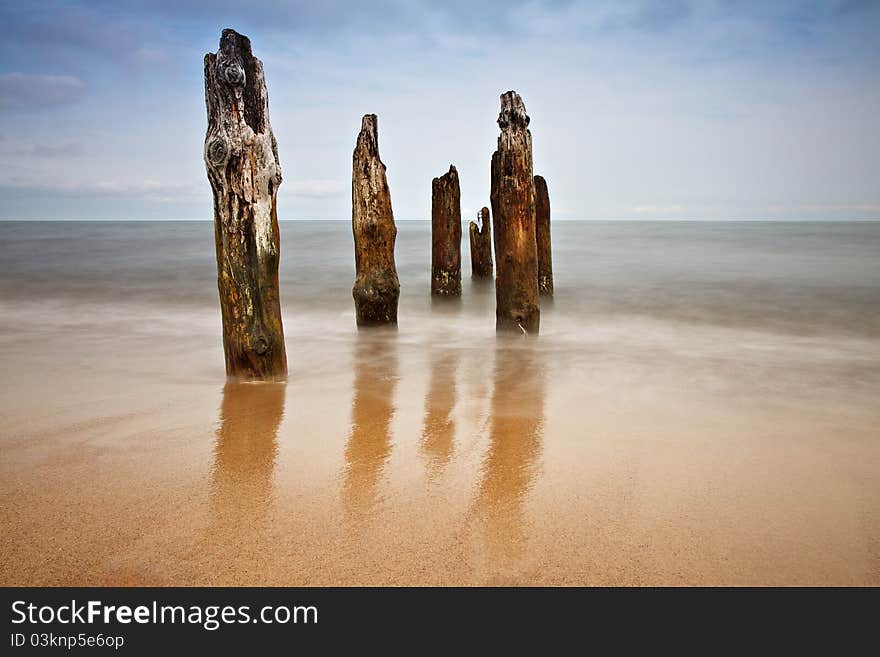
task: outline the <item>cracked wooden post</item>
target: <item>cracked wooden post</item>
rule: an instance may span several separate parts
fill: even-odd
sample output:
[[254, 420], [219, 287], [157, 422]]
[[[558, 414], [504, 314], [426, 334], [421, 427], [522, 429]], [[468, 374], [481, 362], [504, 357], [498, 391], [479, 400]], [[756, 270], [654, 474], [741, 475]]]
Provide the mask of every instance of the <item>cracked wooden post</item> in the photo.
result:
[[204, 61], [205, 89], [208, 123], [204, 149], [204, 160], [213, 192], [215, 237], [226, 371], [228, 376], [243, 379], [276, 380], [286, 378], [287, 365], [279, 297], [278, 269], [279, 261], [279, 230], [276, 211], [276, 196], [281, 177], [276, 141], [269, 122], [267, 93], [262, 64], [252, 53], [249, 39], [230, 29], [222, 31], [219, 52], [206, 54]]
[[538, 300], [538, 277], [535, 214], [535, 189], [533, 175], [531, 135], [528, 126], [530, 121], [522, 100], [516, 92], [508, 91], [501, 96], [501, 111], [497, 121], [501, 131], [491, 165], [491, 202], [494, 219], [494, 234], [496, 265], [496, 329], [500, 331], [511, 330], [531, 334], [539, 333], [540, 315]]
[[390, 193], [385, 174], [386, 168], [379, 157], [377, 117], [374, 113], [363, 116], [362, 125], [353, 154], [352, 193], [352, 225], [355, 245], [356, 279], [352, 291], [355, 303], [358, 327], [382, 325], [396, 325], [399, 295], [399, 282], [394, 259], [394, 250], [397, 231], [393, 216]]
[[554, 292], [551, 253], [550, 206], [548, 189], [545, 179], [537, 174], [534, 179], [536, 198], [536, 241], [538, 264], [538, 276], [539, 294], [552, 297]]
[[491, 278], [493, 274], [492, 252], [491, 248], [492, 234], [489, 212], [489, 208], [483, 207], [478, 214], [479, 225], [473, 221], [469, 222], [470, 249], [473, 278]]
[[461, 296], [461, 258], [460, 245], [462, 236], [460, 202], [460, 188], [457, 169], [451, 164], [449, 171], [441, 177], [434, 178], [432, 182], [432, 270], [431, 293], [437, 296]]

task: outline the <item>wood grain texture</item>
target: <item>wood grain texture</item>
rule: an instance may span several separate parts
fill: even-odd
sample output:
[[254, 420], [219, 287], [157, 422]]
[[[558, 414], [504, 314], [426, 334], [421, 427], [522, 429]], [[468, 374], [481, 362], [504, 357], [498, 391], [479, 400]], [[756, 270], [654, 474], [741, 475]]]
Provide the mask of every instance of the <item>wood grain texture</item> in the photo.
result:
[[432, 180], [432, 269], [431, 292], [437, 296], [461, 296], [461, 239], [462, 235], [460, 201], [460, 187], [458, 173], [454, 166], [450, 165], [449, 172]]
[[538, 276], [539, 294], [552, 297], [554, 292], [551, 246], [550, 211], [550, 203], [548, 189], [545, 179], [539, 175], [535, 175], [534, 180], [536, 195], [536, 242], [538, 262]]
[[494, 236], [496, 263], [496, 330], [501, 331], [518, 331], [531, 335], [537, 335], [540, 327], [540, 313], [538, 297], [538, 275], [535, 218], [535, 190], [533, 173], [531, 133], [528, 128], [530, 120], [522, 100], [516, 92], [508, 91], [501, 96], [501, 111], [497, 120], [501, 131], [491, 165], [491, 202], [494, 219]]
[[287, 364], [279, 296], [278, 272], [280, 244], [276, 207], [276, 196], [281, 177], [277, 146], [269, 121], [267, 91], [261, 62], [253, 56], [249, 39], [227, 28], [222, 32], [218, 53], [208, 53], [204, 59], [205, 91], [208, 122], [204, 148], [204, 159], [213, 194], [215, 238], [226, 372], [229, 377], [251, 380], [278, 380], [287, 377]]
[[489, 209], [484, 206], [478, 214], [479, 223], [472, 221], [469, 224], [470, 252], [473, 278], [492, 278], [493, 274], [492, 247], [492, 232]]
[[396, 325], [400, 287], [394, 259], [394, 251], [397, 231], [393, 216], [390, 192], [386, 177], [386, 168], [379, 156], [377, 117], [374, 113], [363, 116], [362, 125], [353, 154], [352, 179], [352, 226], [355, 246], [356, 278], [352, 291], [356, 309], [357, 327]]

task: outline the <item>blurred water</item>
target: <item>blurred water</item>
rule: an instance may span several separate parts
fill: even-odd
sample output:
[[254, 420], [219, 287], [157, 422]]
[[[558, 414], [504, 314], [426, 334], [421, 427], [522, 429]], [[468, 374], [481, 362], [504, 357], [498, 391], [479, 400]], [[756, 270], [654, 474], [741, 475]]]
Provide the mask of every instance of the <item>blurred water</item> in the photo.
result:
[[[545, 304], [543, 330], [575, 333], [579, 327], [601, 319], [648, 318], [668, 322], [755, 329], [785, 334], [877, 336], [880, 330], [880, 223], [672, 222], [557, 222], [553, 228], [553, 251], [556, 292], [555, 304]], [[44, 300], [82, 304], [127, 302], [203, 310], [217, 308], [212, 224], [208, 222], [1, 222], [0, 227], [0, 299], [7, 302]], [[282, 222], [281, 291], [284, 317], [320, 316], [322, 325], [336, 316], [354, 314], [350, 291], [354, 276], [353, 246], [349, 222]], [[401, 326], [430, 320], [432, 309], [429, 292], [430, 222], [400, 221], [396, 255], [401, 287]], [[492, 327], [494, 302], [492, 287], [469, 285], [470, 264], [466, 229], [463, 247], [464, 300], [457, 309], [463, 330], [469, 320]]]
[[281, 296], [290, 375], [285, 385], [245, 385], [225, 382], [211, 222], [0, 223], [0, 503], [10, 510], [0, 521], [9, 557], [0, 561], [0, 584], [679, 584], [873, 584], [879, 582], [880, 428], [880, 223], [559, 222], [552, 227], [556, 298], [542, 301], [541, 337], [500, 339], [494, 329], [494, 285], [472, 282], [466, 237], [463, 246], [463, 295], [460, 302], [431, 302], [429, 222], [400, 222], [396, 254], [401, 287], [400, 330], [357, 332], [351, 290], [354, 277], [353, 242], [348, 221], [282, 223]]

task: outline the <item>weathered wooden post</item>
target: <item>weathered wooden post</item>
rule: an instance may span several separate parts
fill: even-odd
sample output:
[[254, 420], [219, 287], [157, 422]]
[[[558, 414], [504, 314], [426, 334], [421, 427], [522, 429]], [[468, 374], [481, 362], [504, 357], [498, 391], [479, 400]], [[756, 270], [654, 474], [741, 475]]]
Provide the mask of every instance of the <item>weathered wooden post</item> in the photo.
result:
[[493, 274], [492, 252], [491, 250], [492, 232], [489, 212], [489, 208], [483, 207], [478, 214], [479, 225], [472, 220], [469, 224], [470, 248], [472, 271], [472, 278], [491, 278]]
[[451, 164], [449, 171], [441, 177], [434, 178], [432, 182], [432, 274], [431, 291], [434, 296], [461, 296], [461, 260], [460, 245], [462, 236], [460, 202], [460, 188], [457, 169]]
[[352, 193], [352, 225], [355, 245], [356, 279], [353, 290], [358, 327], [392, 324], [396, 326], [399, 295], [399, 282], [394, 259], [394, 250], [397, 231], [393, 216], [390, 193], [385, 174], [386, 168], [379, 157], [377, 117], [374, 113], [363, 116], [362, 125], [353, 154]]
[[494, 219], [494, 235], [496, 262], [496, 330], [512, 330], [535, 335], [539, 332], [540, 316], [538, 301], [538, 275], [535, 218], [535, 189], [533, 175], [531, 135], [528, 126], [530, 120], [522, 100], [516, 92], [508, 91], [501, 96], [501, 111], [497, 121], [501, 131], [491, 165], [491, 202]]
[[539, 175], [535, 175], [534, 180], [536, 199], [536, 241], [538, 264], [539, 295], [552, 296], [554, 291], [551, 252], [550, 209], [549, 193], [545, 179]]
[[267, 93], [262, 64], [252, 53], [249, 39], [230, 29], [222, 31], [219, 52], [206, 54], [204, 61], [205, 88], [208, 122], [204, 151], [204, 159], [213, 192], [215, 236], [226, 370], [228, 376], [244, 379], [282, 380], [288, 373], [279, 297], [278, 269], [279, 261], [279, 230], [276, 211], [276, 196], [281, 177], [276, 141], [269, 122]]

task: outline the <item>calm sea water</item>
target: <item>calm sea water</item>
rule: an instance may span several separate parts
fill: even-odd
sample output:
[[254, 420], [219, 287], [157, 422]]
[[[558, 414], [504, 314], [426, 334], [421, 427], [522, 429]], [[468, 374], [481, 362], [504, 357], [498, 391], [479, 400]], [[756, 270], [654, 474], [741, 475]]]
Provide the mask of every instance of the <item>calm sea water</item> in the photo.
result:
[[284, 385], [237, 384], [225, 381], [212, 223], [0, 223], [0, 537], [0, 584], [379, 584], [877, 584], [880, 580], [880, 406], [880, 223], [711, 223], [559, 222], [552, 227], [556, 299], [542, 302], [541, 337], [499, 339], [494, 328], [494, 286], [471, 282], [467, 243], [462, 243], [464, 281], [462, 302], [433, 304], [429, 293], [430, 239], [428, 222], [400, 222], [396, 254], [402, 290], [398, 332], [357, 332], [350, 289], [355, 275], [349, 222], [283, 222], [281, 270], [282, 308], [290, 376]]
[[[754, 329], [785, 334], [816, 335], [831, 333], [857, 336], [880, 336], [880, 223], [636, 222], [557, 222], [552, 229], [556, 298], [544, 307], [544, 332], [569, 332], [595, 320], [613, 318], [648, 318], [671, 322]], [[215, 309], [217, 302], [212, 224], [208, 222], [0, 222], [0, 297], [7, 302], [44, 300], [75, 303], [141, 303], [180, 308]], [[354, 276], [353, 244], [348, 221], [302, 222], [282, 222], [281, 291], [284, 317], [340, 317], [341, 329], [352, 330], [353, 306], [350, 291]], [[433, 315], [429, 293], [430, 222], [400, 221], [396, 255], [401, 285], [401, 326], [427, 320]], [[469, 322], [493, 327], [493, 288], [469, 284], [470, 266], [466, 230], [462, 247], [464, 298], [458, 310], [462, 328]]]

